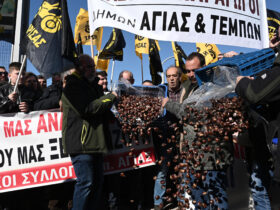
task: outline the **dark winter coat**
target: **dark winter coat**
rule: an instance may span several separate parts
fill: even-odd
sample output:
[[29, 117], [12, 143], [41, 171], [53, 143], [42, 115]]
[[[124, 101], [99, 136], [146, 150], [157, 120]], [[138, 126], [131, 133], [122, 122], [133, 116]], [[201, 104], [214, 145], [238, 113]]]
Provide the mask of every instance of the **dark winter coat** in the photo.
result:
[[264, 121], [269, 123], [275, 121], [279, 117], [280, 107], [280, 66], [278, 65], [271, 69], [263, 71], [262, 73], [253, 80], [246, 78], [241, 79], [237, 85], [235, 90], [237, 94], [243, 98], [257, 114], [251, 116], [252, 126], [249, 131], [249, 135], [252, 146], [247, 150], [249, 151], [248, 160], [253, 160], [262, 161], [266, 163], [272, 157], [267, 147], [267, 141], [265, 140], [271, 141], [267, 137], [264, 127], [266, 127], [266, 123], [264, 125]]
[[62, 135], [64, 151], [69, 154], [92, 153], [106, 153], [109, 139], [105, 136], [109, 134], [106, 130], [106, 125], [107, 115], [116, 99], [115, 95], [111, 94], [103, 95], [102, 87], [98, 85], [96, 80], [91, 85], [85, 78], [80, 77], [76, 72], [68, 77], [65, 87], [62, 94], [63, 114], [63, 118]]
[[53, 84], [43, 90], [43, 93], [41, 97], [35, 102], [34, 106], [34, 110], [45, 110], [50, 109], [59, 108], [59, 102], [61, 98], [62, 92], [62, 84]]
[[0, 113], [8, 113], [19, 112], [19, 103], [22, 102], [27, 102], [27, 103], [29, 107], [29, 111], [32, 111], [33, 109], [34, 101], [35, 101], [40, 97], [41, 93], [40, 91], [35, 91], [27, 87], [22, 86], [24, 85], [19, 85], [18, 90], [19, 96], [16, 102], [11, 101], [8, 97], [8, 95], [12, 93], [14, 90], [14, 86], [9, 83], [0, 87]]

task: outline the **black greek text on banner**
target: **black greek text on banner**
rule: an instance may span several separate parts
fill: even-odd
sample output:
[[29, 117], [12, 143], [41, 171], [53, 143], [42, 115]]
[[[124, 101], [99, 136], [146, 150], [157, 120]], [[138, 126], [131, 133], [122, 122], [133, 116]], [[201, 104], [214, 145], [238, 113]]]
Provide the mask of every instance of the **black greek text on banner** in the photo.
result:
[[168, 41], [212, 43], [260, 49], [268, 47], [269, 43], [267, 28], [266, 5], [264, 0], [171, 0], [88, 0], [90, 31], [91, 35], [99, 27], [107, 26], [121, 29], [141, 36], [158, 40]]

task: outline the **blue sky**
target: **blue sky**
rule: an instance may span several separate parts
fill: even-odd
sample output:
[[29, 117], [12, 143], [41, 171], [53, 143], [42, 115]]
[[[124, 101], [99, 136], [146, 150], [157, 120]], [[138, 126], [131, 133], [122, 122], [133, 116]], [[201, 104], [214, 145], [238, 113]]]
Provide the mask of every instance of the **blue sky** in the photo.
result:
[[[114, 70], [113, 81], [116, 81], [120, 72], [123, 70], [129, 70], [133, 72], [135, 79], [135, 84], [140, 86], [141, 82], [141, 60], [135, 55], [134, 40], [134, 34], [123, 31], [124, 36], [126, 41], [126, 47], [124, 50], [124, 60], [121, 62], [116, 60]], [[81, 7], [87, 10], [87, 0], [68, 0], [68, 10], [71, 21], [72, 29], [74, 31], [76, 17]], [[161, 60], [163, 61], [167, 58], [173, 55], [171, 44], [172, 43], [168, 42], [160, 41], [159, 43], [161, 48], [160, 52]], [[237, 47], [221, 45], [217, 45], [221, 52], [227, 52], [233, 50], [237, 52], [243, 52], [243, 53], [255, 51], [257, 49], [253, 49]], [[42, 0], [30, 0], [30, 13], [29, 22], [31, 22], [42, 2]], [[144, 79], [151, 79], [149, 71], [149, 66], [148, 55], [143, 55]], [[279, 0], [266, 0], [267, 8], [273, 10], [280, 12], [280, 7]], [[191, 52], [196, 51], [195, 43], [187, 43], [179, 42], [186, 54], [190, 54]], [[103, 33], [102, 48], [105, 44], [109, 38], [112, 28], [105, 28]], [[34, 73], [39, 74], [32, 64], [28, 61], [26, 70], [36, 72]], [[163, 68], [164, 70], [169, 66], [174, 64], [174, 60], [171, 59], [164, 63]], [[90, 46], [84, 46], [84, 53], [91, 54]], [[108, 79], [110, 80], [112, 65], [112, 60], [108, 70]], [[94, 47], [94, 53], [97, 53], [96, 49]], [[208, 42], [211, 43], [211, 40]]]

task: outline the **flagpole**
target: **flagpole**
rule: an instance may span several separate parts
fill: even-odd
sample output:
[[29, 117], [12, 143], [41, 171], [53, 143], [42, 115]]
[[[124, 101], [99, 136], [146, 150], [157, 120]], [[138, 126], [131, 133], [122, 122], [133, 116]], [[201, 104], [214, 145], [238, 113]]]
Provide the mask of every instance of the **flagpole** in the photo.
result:
[[144, 80], [143, 79], [143, 56], [141, 59], [141, 68], [142, 80], [142, 84]]
[[[91, 55], [94, 60], [94, 55], [93, 42], [92, 36], [90, 36], [91, 46]], [[97, 64], [96, 63], [96, 65], [97, 65]]]
[[19, 72], [18, 77], [16, 81], [15, 88], [14, 86], [14, 91], [12, 92], [16, 92], [16, 91], [18, 87], [19, 80], [22, 74], [23, 68], [24, 68], [27, 57], [25, 54], [24, 56], [21, 67]]
[[111, 87], [111, 91], [112, 89], [112, 83], [114, 71], [115, 59], [113, 59], [112, 68], [110, 81]]

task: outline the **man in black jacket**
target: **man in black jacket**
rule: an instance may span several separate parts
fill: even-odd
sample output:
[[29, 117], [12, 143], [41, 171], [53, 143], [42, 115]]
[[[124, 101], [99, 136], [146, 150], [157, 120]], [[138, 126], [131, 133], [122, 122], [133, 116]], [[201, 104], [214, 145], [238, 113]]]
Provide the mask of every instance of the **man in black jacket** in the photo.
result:
[[60, 107], [59, 103], [62, 93], [62, 82], [58, 83], [56, 83], [49, 86], [43, 90], [43, 93], [41, 97], [35, 102], [34, 106], [34, 110], [43, 110], [59, 108]]
[[[268, 133], [265, 132], [266, 123], [264, 122], [272, 122], [279, 119], [280, 105], [280, 66], [275, 66], [271, 69], [263, 71], [260, 75], [255, 78], [242, 76], [237, 77], [236, 81], [237, 85], [235, 91], [241, 97], [254, 109], [253, 113], [259, 113], [254, 115], [254, 122], [255, 126], [249, 130], [249, 138], [251, 141], [252, 146], [247, 153], [247, 158], [249, 163], [250, 181], [250, 186], [255, 205], [255, 209], [271, 209], [268, 191], [271, 179], [272, 171], [270, 165], [271, 154], [268, 149], [266, 139]], [[279, 162], [274, 162], [274, 173], [280, 170]]]
[[78, 210], [101, 209], [99, 205], [103, 181], [103, 154], [108, 151], [108, 138], [106, 138], [108, 134], [108, 129], [106, 132], [106, 117], [116, 99], [117, 94], [113, 92], [104, 96], [103, 91], [101, 86], [96, 83], [98, 82], [95, 78], [95, 65], [93, 59], [87, 55], [80, 55], [79, 60], [79, 66], [74, 73], [67, 77], [66, 84], [62, 95], [63, 117], [62, 134], [63, 148], [66, 153], [70, 154], [71, 159], [77, 179], [74, 192], [73, 201], [73, 210]]
[[[4, 113], [19, 112], [19, 111], [26, 112], [30, 111], [29, 106], [27, 102], [21, 101], [21, 91], [22, 87], [20, 85], [18, 89], [18, 90], [14, 92], [14, 87], [16, 83], [21, 65], [22, 64], [18, 62], [14, 62], [9, 65], [9, 74], [8, 74], [10, 81], [11, 82], [0, 87], [0, 113]], [[19, 80], [19, 84], [21, 84], [24, 73], [23, 73], [20, 78]]]

